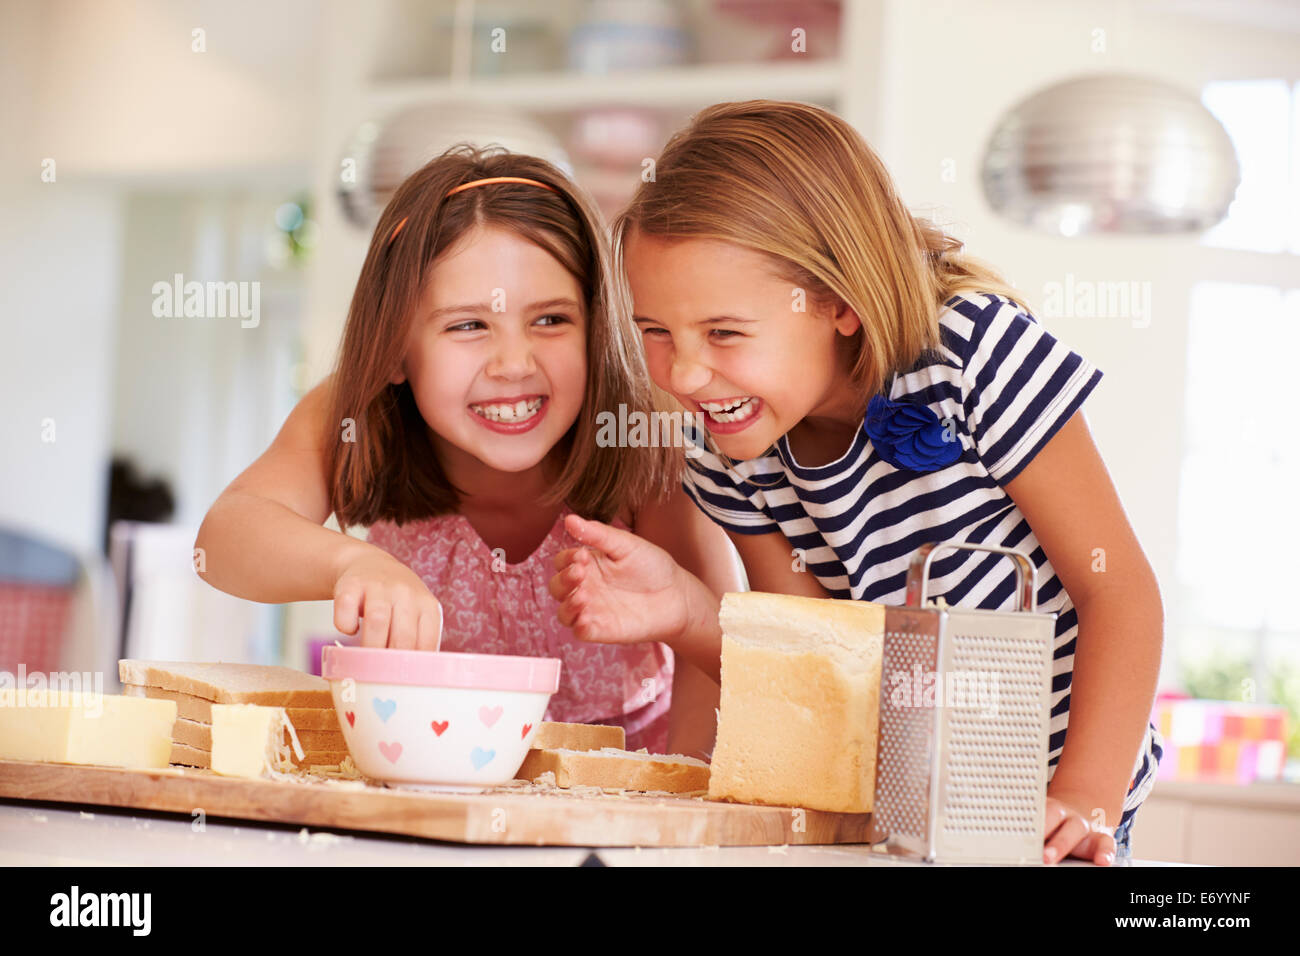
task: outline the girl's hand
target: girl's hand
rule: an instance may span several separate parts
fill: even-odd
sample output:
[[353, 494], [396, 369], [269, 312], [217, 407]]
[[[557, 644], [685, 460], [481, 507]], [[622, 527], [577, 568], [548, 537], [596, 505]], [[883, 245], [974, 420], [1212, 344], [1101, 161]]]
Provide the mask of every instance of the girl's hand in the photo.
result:
[[341, 633], [352, 635], [361, 627], [361, 647], [376, 648], [413, 649], [435, 651], [439, 649], [442, 632], [442, 607], [417, 574], [396, 559], [373, 546], [349, 559], [338, 575], [334, 590], [334, 624]]
[[1053, 864], [1068, 856], [1079, 857], [1099, 865], [1108, 866], [1114, 861], [1116, 846], [1112, 828], [1104, 826], [1104, 816], [1095, 809], [1096, 801], [1082, 794], [1061, 790], [1053, 791], [1049, 789], [1046, 804], [1044, 863]]
[[565, 527], [584, 547], [563, 550], [554, 559], [558, 573], [549, 582], [550, 593], [561, 603], [557, 615], [561, 623], [571, 628], [580, 640], [607, 643], [631, 643], [645, 641], [672, 641], [684, 632], [689, 620], [688, 595], [684, 572], [666, 551], [631, 533], [571, 514], [565, 517]]

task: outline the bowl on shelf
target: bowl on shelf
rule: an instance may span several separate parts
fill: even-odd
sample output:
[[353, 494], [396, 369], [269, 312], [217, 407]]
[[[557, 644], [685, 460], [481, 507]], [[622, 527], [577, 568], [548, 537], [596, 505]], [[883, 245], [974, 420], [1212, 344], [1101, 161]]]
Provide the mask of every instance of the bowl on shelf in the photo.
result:
[[525, 757], [553, 693], [558, 689], [561, 661], [553, 658], [332, 646], [322, 650], [322, 675], [330, 684], [335, 707], [351, 758], [363, 775], [394, 785], [428, 789], [475, 791], [512, 780]]

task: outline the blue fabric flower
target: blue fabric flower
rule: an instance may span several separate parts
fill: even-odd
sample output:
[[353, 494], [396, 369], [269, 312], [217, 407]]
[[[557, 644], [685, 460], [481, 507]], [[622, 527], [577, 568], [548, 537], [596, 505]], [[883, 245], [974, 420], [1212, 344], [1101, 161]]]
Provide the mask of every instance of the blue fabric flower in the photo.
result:
[[897, 468], [920, 472], [936, 471], [957, 461], [963, 453], [963, 445], [954, 433], [949, 440], [945, 435], [945, 428], [935, 413], [927, 406], [891, 400], [880, 394], [870, 399], [863, 427], [881, 458]]

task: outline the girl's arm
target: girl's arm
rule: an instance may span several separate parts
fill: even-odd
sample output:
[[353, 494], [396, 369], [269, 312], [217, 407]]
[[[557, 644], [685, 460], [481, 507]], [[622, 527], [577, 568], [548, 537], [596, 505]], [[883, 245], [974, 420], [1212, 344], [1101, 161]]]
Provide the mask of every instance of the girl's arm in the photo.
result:
[[334, 599], [336, 627], [345, 634], [355, 634], [364, 614], [363, 646], [425, 647], [435, 650], [441, 631], [441, 608], [416, 574], [376, 546], [322, 526], [331, 513], [325, 469], [324, 428], [330, 384], [328, 379], [306, 395], [293, 410], [268, 450], [231, 483], [209, 510], [195, 540], [196, 562], [201, 577], [216, 588], [239, 597], [265, 603]]
[[[675, 646], [675, 665], [669, 739], [669, 751], [710, 760], [716, 736], [716, 710], [720, 702], [719, 674], [721, 638], [717, 617], [721, 594], [743, 590], [743, 571], [723, 531], [698, 510], [679, 486], [667, 499], [639, 510], [632, 528], [637, 535], [663, 548], [700, 587], [688, 581], [687, 586], [696, 592], [699, 610], [692, 617], [695, 626]], [[702, 669], [692, 662], [692, 658], [708, 665]]]
[[723, 530], [699, 510], [681, 488], [677, 486], [667, 498], [642, 508], [636, 515], [632, 530], [637, 536], [658, 546], [668, 553], [685, 574], [683, 585], [689, 595], [690, 623], [680, 638], [671, 642], [676, 652], [692, 660], [716, 682], [721, 648], [721, 633], [718, 623], [718, 611], [722, 594], [744, 590], [744, 571]]
[[230, 483], [211, 507], [200, 528], [195, 544], [201, 553], [202, 578], [215, 587], [241, 598], [268, 603], [330, 599], [341, 557], [363, 543], [322, 526], [330, 514], [319, 428], [326, 414], [327, 386], [322, 382], [296, 405], [267, 451]]
[[752, 535], [727, 532], [740, 555], [752, 590], [773, 593], [826, 599], [831, 597], [814, 575], [802, 567], [802, 563], [786, 537], [780, 530]]
[[1068, 731], [1064, 748], [1048, 790], [1049, 797], [1080, 815], [1049, 805], [1048, 835], [1060, 825], [1048, 846], [1059, 860], [1072, 851], [1104, 863], [1101, 857], [1115, 849], [1089, 832], [1088, 824], [1100, 823], [1108, 834], [1119, 822], [1133, 767], [1147, 729], [1158, 679], [1163, 639], [1163, 609], [1157, 581], [1125, 514], [1081, 411], [1074, 415], [1006, 489], [1029, 523], [1076, 608], [1078, 623]]

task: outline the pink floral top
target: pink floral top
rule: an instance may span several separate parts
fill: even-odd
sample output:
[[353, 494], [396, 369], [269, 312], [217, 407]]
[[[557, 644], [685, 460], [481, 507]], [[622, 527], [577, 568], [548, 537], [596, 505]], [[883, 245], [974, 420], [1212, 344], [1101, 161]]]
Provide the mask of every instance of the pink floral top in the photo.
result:
[[[497, 559], [466, 517], [456, 513], [398, 525], [384, 521], [370, 526], [367, 539], [414, 570], [443, 605], [444, 621], [441, 650], [559, 658], [562, 662], [559, 688], [550, 701], [544, 719], [551, 721], [610, 724], [624, 727], [629, 751], [646, 747], [651, 753], [667, 753], [669, 712], [674, 661], [672, 649], [662, 643], [610, 644], [582, 642], [557, 619], [558, 604], [547, 588], [555, 572], [553, 557], [562, 550], [580, 546], [564, 527], [565, 506], [552, 529], [534, 553], [516, 565]], [[611, 524], [626, 530], [627, 526], [617, 519]]]

